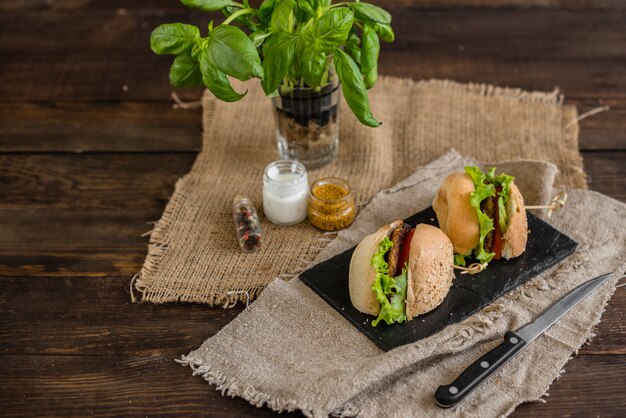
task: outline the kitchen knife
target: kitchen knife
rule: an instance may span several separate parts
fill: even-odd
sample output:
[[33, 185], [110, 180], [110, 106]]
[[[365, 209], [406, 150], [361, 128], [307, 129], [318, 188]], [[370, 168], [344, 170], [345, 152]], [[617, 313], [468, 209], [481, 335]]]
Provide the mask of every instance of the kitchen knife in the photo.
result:
[[514, 331], [508, 331], [504, 336], [504, 342], [477, 360], [464, 371], [453, 383], [439, 387], [435, 393], [435, 399], [438, 405], [444, 408], [449, 408], [456, 404], [509, 360], [521, 349], [547, 330], [558, 320], [586, 297], [610, 278], [613, 273], [607, 273], [581, 284], [553, 304], [532, 322]]

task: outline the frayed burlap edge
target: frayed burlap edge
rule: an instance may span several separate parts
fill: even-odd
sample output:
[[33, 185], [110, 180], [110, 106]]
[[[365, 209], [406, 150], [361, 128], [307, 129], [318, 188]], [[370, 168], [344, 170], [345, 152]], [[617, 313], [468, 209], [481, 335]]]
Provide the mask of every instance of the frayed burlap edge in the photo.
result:
[[[162, 303], [168, 297], [162, 292], [154, 292], [150, 287], [155, 275], [158, 270], [164, 255], [169, 245], [169, 234], [172, 222], [172, 215], [177, 212], [183, 204], [184, 194], [180, 192], [196, 166], [195, 162], [191, 170], [192, 171], [177, 181], [174, 192], [167, 204], [162, 216], [149, 233], [148, 252], [141, 270], [131, 279], [130, 288], [131, 301], [135, 303], [142, 302]], [[202, 100], [203, 114], [203, 132], [210, 131], [216, 104], [216, 99], [205, 90]], [[213, 304], [224, 305], [234, 298], [222, 298], [209, 302]], [[254, 299], [262, 289], [257, 290], [250, 290], [247, 295], [247, 300]], [[184, 295], [174, 295], [174, 301], [196, 302], [192, 300], [186, 300]], [[240, 295], [237, 299], [245, 301], [246, 295]], [[208, 301], [196, 301], [206, 303]]]
[[[264, 287], [258, 287], [242, 291], [237, 291], [215, 294], [210, 298], [197, 299], [190, 295], [169, 292], [165, 289], [155, 292], [150, 286], [161, 263], [162, 258], [169, 246], [169, 233], [171, 226], [171, 217], [182, 204], [183, 194], [179, 193], [185, 183], [196, 169], [197, 159], [190, 172], [177, 182], [174, 193], [166, 206], [163, 215], [150, 233], [147, 256], [141, 270], [131, 279], [130, 286], [131, 301], [135, 303], [140, 302], [164, 303], [173, 301], [188, 302], [195, 302], [226, 307], [234, 306], [238, 301], [247, 303], [256, 298]], [[505, 98], [522, 103], [539, 103], [563, 105], [564, 98], [556, 87], [552, 92], [525, 91], [518, 88], [501, 87], [477, 83], [461, 83], [449, 80], [440, 80], [436, 79], [416, 81], [408, 78], [381, 76], [381, 80], [391, 84], [411, 86], [434, 86], [442, 89], [474, 94], [484, 97], [494, 97]], [[556, 180], [558, 184], [579, 188], [587, 188], [587, 178], [583, 168], [582, 157], [579, 152], [577, 113], [575, 106], [564, 105], [562, 124], [566, 146], [566, 151], [557, 165], [562, 170], [565, 180]], [[331, 240], [326, 236], [320, 239], [321, 246], [315, 245], [308, 254], [306, 260], [299, 260], [299, 266], [292, 271], [281, 274], [280, 278], [291, 279], [312, 265], [312, 261], [325, 247]], [[211, 93], [205, 90], [202, 98], [203, 114], [203, 132], [211, 132], [217, 100]]]
[[283, 399], [258, 390], [249, 385], [241, 383], [214, 370], [209, 366], [203, 364], [203, 362], [196, 359], [192, 359], [183, 355], [181, 359], [175, 359], [176, 362], [184, 366], [189, 366], [193, 371], [192, 376], [200, 376], [211, 385], [215, 386], [215, 390], [231, 397], [239, 397], [244, 399], [254, 406], [259, 407], [265, 406], [277, 412], [291, 412], [299, 410], [307, 417], [314, 417], [313, 408], [293, 399]]

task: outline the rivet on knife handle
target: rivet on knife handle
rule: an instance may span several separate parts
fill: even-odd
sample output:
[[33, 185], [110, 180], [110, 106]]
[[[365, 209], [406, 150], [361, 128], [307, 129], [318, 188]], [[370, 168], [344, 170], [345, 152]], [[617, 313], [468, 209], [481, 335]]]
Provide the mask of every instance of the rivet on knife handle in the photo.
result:
[[445, 408], [452, 407], [461, 400], [488, 377], [516, 354], [520, 349], [526, 345], [526, 342], [514, 332], [508, 331], [504, 337], [504, 342], [478, 359], [463, 372], [454, 382], [449, 385], [440, 386], [435, 393], [435, 399], [438, 405]]

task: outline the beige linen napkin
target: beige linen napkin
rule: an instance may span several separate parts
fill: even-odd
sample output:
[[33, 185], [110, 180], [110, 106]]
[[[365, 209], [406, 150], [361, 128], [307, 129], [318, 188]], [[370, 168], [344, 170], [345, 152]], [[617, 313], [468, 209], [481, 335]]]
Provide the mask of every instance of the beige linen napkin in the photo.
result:
[[[288, 282], [277, 280], [268, 286], [259, 299], [222, 330], [180, 361], [225, 394], [241, 397], [258, 406], [265, 405], [277, 411], [301, 410], [305, 415], [320, 417], [330, 414], [345, 416], [488, 416], [507, 415], [521, 402], [539, 400], [575, 350], [585, 342], [598, 322], [618, 278], [626, 267], [623, 251], [626, 243], [626, 205], [594, 192], [571, 189], [566, 207], [553, 215], [548, 222], [580, 243], [576, 252], [565, 260], [461, 323], [449, 326], [439, 333], [417, 342], [384, 353], [298, 279]], [[607, 271], [619, 272], [611, 280], [564, 317], [455, 408], [444, 410], [435, 405], [433, 394], [438, 385], [451, 382], [460, 372], [483, 353], [499, 344], [505, 331], [519, 327], [578, 284]], [[438, 186], [445, 176], [475, 162], [452, 151], [416, 171], [398, 185], [377, 194], [349, 229], [342, 232], [316, 259], [321, 261], [354, 245], [365, 235], [391, 220], [404, 218], [429, 206]], [[528, 205], [546, 203], [553, 193], [551, 186], [556, 173], [555, 165], [543, 162], [517, 161], [497, 165], [504, 171], [514, 174]]]

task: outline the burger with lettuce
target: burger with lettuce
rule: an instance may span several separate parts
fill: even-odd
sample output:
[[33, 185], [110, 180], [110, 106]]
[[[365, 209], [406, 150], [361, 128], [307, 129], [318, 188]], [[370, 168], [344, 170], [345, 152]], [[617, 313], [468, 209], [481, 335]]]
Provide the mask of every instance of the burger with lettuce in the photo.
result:
[[376, 327], [382, 320], [388, 325], [408, 321], [419, 315], [430, 311], [441, 304], [449, 291], [454, 277], [453, 252], [452, 244], [446, 235], [439, 229], [431, 225], [419, 224], [414, 228], [399, 219], [365, 237], [357, 246], [351, 258], [349, 277], [349, 290], [352, 305], [361, 312], [378, 317], [371, 324]]
[[528, 233], [527, 216], [522, 196], [511, 175], [496, 174], [496, 169], [492, 168], [485, 172], [474, 166], [467, 166], [464, 173], [453, 173], [444, 180], [432, 204], [441, 229], [449, 237], [454, 247], [456, 265], [465, 266], [467, 258], [474, 258], [482, 264], [488, 263], [493, 259], [510, 259], [521, 255], [525, 250]]

